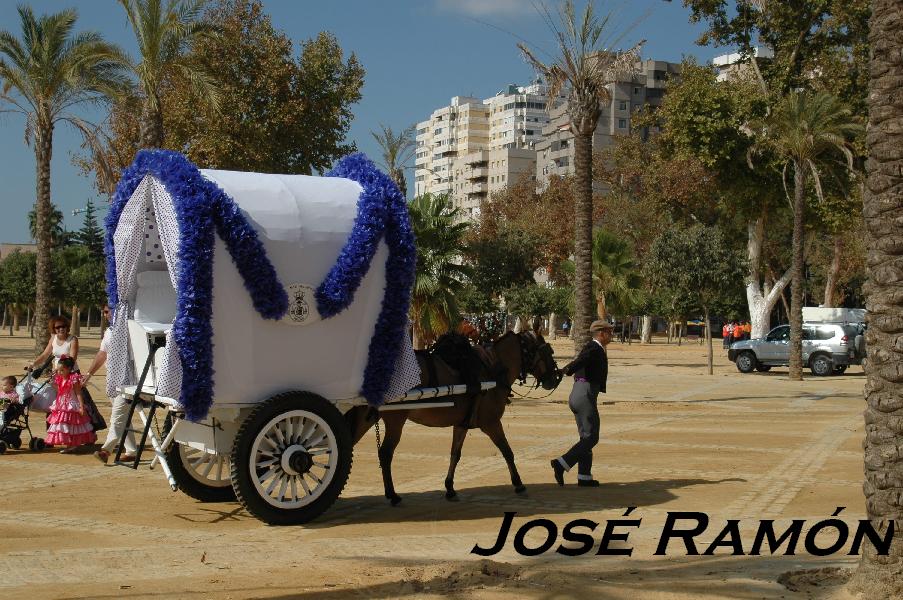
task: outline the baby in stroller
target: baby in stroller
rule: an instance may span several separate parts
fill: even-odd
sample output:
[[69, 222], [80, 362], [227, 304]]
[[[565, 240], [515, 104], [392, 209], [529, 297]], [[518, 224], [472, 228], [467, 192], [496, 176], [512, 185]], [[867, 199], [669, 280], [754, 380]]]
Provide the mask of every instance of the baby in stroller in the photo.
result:
[[22, 432], [26, 431], [29, 436], [29, 448], [34, 451], [43, 450], [46, 446], [44, 440], [33, 436], [29, 424], [29, 411], [35, 399], [32, 390], [30, 373], [23, 382], [18, 383], [16, 377], [10, 376], [4, 377], [0, 382], [0, 454], [5, 453], [8, 448], [19, 449], [21, 445]]
[[13, 376], [8, 376], [3, 378], [0, 384], [0, 431], [2, 431], [6, 424], [16, 417], [16, 405], [20, 405], [19, 395], [16, 390], [17, 379]]

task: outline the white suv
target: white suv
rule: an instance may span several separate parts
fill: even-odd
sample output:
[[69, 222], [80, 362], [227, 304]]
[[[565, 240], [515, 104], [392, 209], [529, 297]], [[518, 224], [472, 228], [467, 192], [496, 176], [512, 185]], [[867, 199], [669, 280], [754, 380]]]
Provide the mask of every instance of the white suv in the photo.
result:
[[[825, 376], [833, 374], [842, 374], [850, 364], [860, 364], [865, 354], [863, 332], [860, 326], [845, 324], [804, 323], [803, 328], [802, 353], [803, 363], [809, 367], [815, 376]], [[735, 363], [740, 372], [749, 373], [755, 370], [766, 372], [774, 366], [785, 366], [789, 364], [789, 346], [790, 328], [788, 324], [773, 328], [764, 338], [736, 342], [731, 345], [728, 354], [729, 359]]]

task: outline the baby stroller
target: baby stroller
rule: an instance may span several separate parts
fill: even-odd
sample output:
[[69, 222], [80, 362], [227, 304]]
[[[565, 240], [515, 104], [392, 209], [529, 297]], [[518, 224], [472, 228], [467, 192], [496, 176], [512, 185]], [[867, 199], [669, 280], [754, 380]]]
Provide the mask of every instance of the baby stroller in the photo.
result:
[[42, 451], [46, 446], [44, 440], [33, 435], [29, 425], [29, 413], [33, 410], [48, 410], [53, 400], [53, 387], [49, 385], [49, 379], [36, 386], [36, 381], [47, 368], [52, 359], [34, 371], [28, 371], [23, 379], [16, 387], [20, 399], [19, 403], [9, 404], [4, 413], [3, 424], [0, 428], [0, 455], [6, 452], [7, 448], [20, 449], [22, 442], [22, 431], [28, 432], [29, 437], [29, 449], [33, 451]]

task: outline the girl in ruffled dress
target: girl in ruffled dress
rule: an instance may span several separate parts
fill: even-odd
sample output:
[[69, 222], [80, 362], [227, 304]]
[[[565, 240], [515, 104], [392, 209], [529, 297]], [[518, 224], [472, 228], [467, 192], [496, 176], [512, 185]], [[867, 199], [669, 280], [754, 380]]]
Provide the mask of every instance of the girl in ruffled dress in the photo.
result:
[[82, 376], [74, 371], [75, 360], [71, 356], [64, 355], [59, 358], [55, 380], [57, 391], [57, 398], [51, 408], [51, 414], [48, 421], [49, 426], [45, 440], [47, 444], [65, 446], [61, 453], [70, 453], [80, 446], [87, 444], [93, 444], [96, 440], [96, 436], [82, 399]]

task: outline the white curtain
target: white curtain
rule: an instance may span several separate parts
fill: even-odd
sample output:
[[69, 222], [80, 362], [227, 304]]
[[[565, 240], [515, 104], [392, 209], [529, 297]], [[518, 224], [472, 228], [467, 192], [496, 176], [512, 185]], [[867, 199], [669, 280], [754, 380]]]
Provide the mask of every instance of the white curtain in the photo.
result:
[[118, 296], [118, 303], [112, 319], [110, 344], [107, 361], [107, 394], [111, 397], [118, 395], [117, 388], [135, 383], [129, 344], [127, 322], [132, 316], [131, 300], [135, 293], [137, 267], [142, 248], [145, 211], [148, 203], [149, 188], [149, 178], [145, 176], [123, 209], [113, 236]]
[[[171, 283], [174, 289], [178, 290], [179, 268], [179, 228], [171, 196], [157, 179], [152, 179], [151, 191], [152, 205]], [[162, 357], [157, 375], [157, 395], [178, 400], [181, 394], [182, 368], [177, 344], [174, 338], [172, 328], [167, 334], [165, 348], [160, 350]]]

